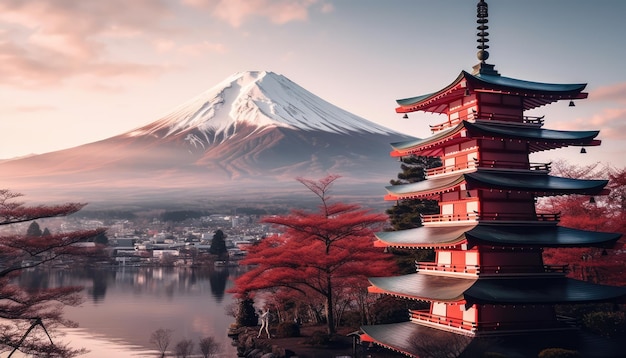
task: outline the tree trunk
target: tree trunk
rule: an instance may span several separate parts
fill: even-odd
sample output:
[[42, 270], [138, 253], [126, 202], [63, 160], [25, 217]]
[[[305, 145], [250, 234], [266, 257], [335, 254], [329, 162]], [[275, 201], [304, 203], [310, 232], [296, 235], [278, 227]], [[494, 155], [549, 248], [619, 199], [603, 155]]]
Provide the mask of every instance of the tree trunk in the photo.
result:
[[333, 298], [331, 278], [328, 273], [326, 280], [327, 280], [327, 285], [326, 302], [325, 306], [327, 319], [327, 330], [328, 334], [332, 334], [336, 333], [335, 322], [333, 303]]

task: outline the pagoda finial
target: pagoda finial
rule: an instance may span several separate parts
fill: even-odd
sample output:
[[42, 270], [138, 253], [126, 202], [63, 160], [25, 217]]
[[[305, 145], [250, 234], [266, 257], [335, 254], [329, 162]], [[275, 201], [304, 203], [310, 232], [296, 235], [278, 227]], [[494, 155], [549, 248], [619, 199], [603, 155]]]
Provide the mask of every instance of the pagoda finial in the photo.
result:
[[480, 62], [474, 66], [473, 74], [494, 75], [499, 76], [498, 72], [495, 70], [494, 65], [487, 64], [486, 61], [489, 57], [489, 52], [485, 51], [490, 47], [486, 43], [490, 40], [486, 37], [490, 34], [485, 30], [489, 30], [488, 24], [488, 5], [484, 0], [480, 0], [477, 5], [477, 21], [478, 25], [477, 30], [480, 30], [477, 34], [478, 37], [477, 42], [480, 44], [476, 47], [480, 50], [477, 53], [477, 57]]
[[477, 22], [479, 25], [477, 28], [480, 32], [476, 35], [480, 38], [476, 41], [480, 43], [477, 47], [479, 50], [477, 54], [477, 58], [483, 63], [489, 58], [489, 52], [485, 50], [489, 48], [489, 47], [486, 43], [490, 40], [486, 37], [490, 34], [485, 30], [488, 30], [488, 4], [484, 0], [480, 0], [477, 5]]

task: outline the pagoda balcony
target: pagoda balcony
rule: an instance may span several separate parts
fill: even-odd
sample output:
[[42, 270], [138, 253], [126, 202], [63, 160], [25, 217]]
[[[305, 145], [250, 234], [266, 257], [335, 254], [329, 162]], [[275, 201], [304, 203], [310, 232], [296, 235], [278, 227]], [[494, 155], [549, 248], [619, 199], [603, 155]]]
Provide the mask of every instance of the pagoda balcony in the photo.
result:
[[518, 213], [511, 213], [489, 212], [482, 212], [476, 213], [479, 221], [514, 221], [516, 222], [521, 221], [542, 222], [546, 222], [552, 224], [557, 224], [560, 220], [560, 213], [538, 213], [534, 214]]
[[542, 172], [547, 173], [551, 171], [551, 163], [530, 163], [496, 160], [474, 160], [464, 163], [438, 167], [427, 169], [425, 173], [427, 178], [431, 177], [440, 176], [451, 173], [470, 172], [478, 168], [483, 169], [492, 169], [518, 171]]
[[464, 265], [442, 264], [431, 262], [416, 262], [416, 267], [417, 271], [430, 271], [444, 273], [460, 273], [465, 274], [486, 276], [497, 275], [501, 276], [506, 275], [524, 276], [531, 275], [565, 275], [568, 271], [568, 265], [502, 265], [498, 266], [494, 265]]
[[453, 224], [457, 224], [465, 222], [490, 221], [513, 222], [531, 222], [535, 223], [540, 222], [547, 224], [556, 225], [560, 220], [560, 213], [539, 213], [535, 214], [519, 213], [482, 212], [474, 211], [469, 213], [451, 214], [440, 214], [426, 215], [420, 214], [421, 221], [424, 226], [429, 226]]
[[445, 214], [423, 215], [419, 214], [423, 225], [434, 224], [456, 224], [464, 222], [474, 222], [478, 221], [479, 215], [477, 212], [470, 212], [472, 213], [456, 214]]
[[422, 271], [420, 270], [428, 271], [432, 271], [450, 273], [460, 273], [476, 275], [480, 272], [480, 266], [476, 265], [463, 265], [441, 264], [433, 262], [415, 262], [417, 271]]
[[455, 318], [431, 314], [428, 310], [409, 310], [410, 321], [423, 324], [430, 326], [435, 326], [438, 328], [442, 328], [441, 326], [447, 327], [451, 330], [460, 330], [465, 331], [470, 334], [476, 331], [477, 327], [476, 323]]
[[571, 318], [563, 317], [557, 317], [552, 320], [505, 321], [483, 321], [475, 322], [449, 317], [431, 314], [428, 310], [409, 310], [409, 315], [410, 321], [421, 324], [442, 329], [448, 328], [448, 330], [460, 330], [468, 332], [468, 334], [492, 334], [505, 333], [515, 331], [531, 331], [535, 332], [538, 330], [549, 331], [553, 330], [574, 329], [577, 325]]
[[501, 113], [481, 112], [473, 112], [469, 114], [461, 115], [457, 118], [434, 125], [430, 125], [431, 132], [434, 133], [453, 127], [465, 120], [470, 122], [481, 121], [488, 121], [504, 123], [513, 123], [517, 125], [522, 124], [540, 128], [544, 123], [543, 116], [540, 117], [536, 116], [528, 116], [520, 115], [522, 116]]

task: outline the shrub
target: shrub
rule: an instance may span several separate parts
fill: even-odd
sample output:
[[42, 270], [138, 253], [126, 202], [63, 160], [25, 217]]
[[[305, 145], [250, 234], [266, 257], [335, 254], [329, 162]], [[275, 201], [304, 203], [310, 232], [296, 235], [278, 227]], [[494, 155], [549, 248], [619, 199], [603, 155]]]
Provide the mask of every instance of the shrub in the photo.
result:
[[330, 344], [332, 336], [322, 331], [316, 331], [312, 333], [312, 335], [306, 341], [306, 343], [315, 346], [326, 346]]
[[608, 337], [617, 337], [626, 335], [626, 313], [619, 311], [604, 311], [602, 312], [593, 312], [585, 314], [582, 321], [584, 327], [597, 334]]
[[279, 337], [287, 338], [288, 337], [299, 337], [300, 335], [300, 328], [298, 324], [291, 322], [282, 322], [278, 324], [277, 328], [277, 332], [276, 332]]
[[583, 358], [577, 351], [560, 348], [548, 348], [543, 350], [539, 353], [538, 358]]

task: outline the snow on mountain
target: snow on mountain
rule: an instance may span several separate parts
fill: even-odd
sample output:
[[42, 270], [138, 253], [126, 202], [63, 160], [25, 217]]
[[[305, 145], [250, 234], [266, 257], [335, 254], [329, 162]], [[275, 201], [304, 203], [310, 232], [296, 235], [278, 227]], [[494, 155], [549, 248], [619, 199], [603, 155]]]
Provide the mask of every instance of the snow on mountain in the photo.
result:
[[237, 73], [197, 96], [156, 121], [134, 130], [110, 138], [76, 147], [15, 160], [0, 162], [0, 188], [6, 188], [42, 199], [46, 198], [58, 201], [74, 200], [93, 203], [108, 201], [140, 203], [145, 202], [188, 203], [207, 197], [231, 202], [239, 200], [272, 200], [278, 196], [291, 201], [295, 192], [306, 195], [296, 177], [319, 178], [329, 174], [336, 174], [342, 177], [337, 186], [339, 193], [356, 195], [360, 198], [375, 196], [378, 203], [389, 180], [397, 175], [399, 167], [396, 161], [389, 157], [390, 143], [410, 138], [343, 110], [318, 97], [281, 75], [261, 71]]
[[257, 127], [256, 131], [263, 131], [269, 128], [282, 127], [292, 129], [321, 131], [338, 134], [349, 134], [353, 132], [366, 132], [388, 135], [397, 133], [337, 107], [313, 94], [281, 75], [271, 72], [257, 71], [236, 73], [217, 85], [178, 107], [158, 121], [127, 133], [129, 137], [148, 135], [160, 136], [164, 138], [197, 129], [200, 133], [189, 134], [185, 139], [196, 147], [226, 140], [237, 132], [238, 126], [244, 125]]

